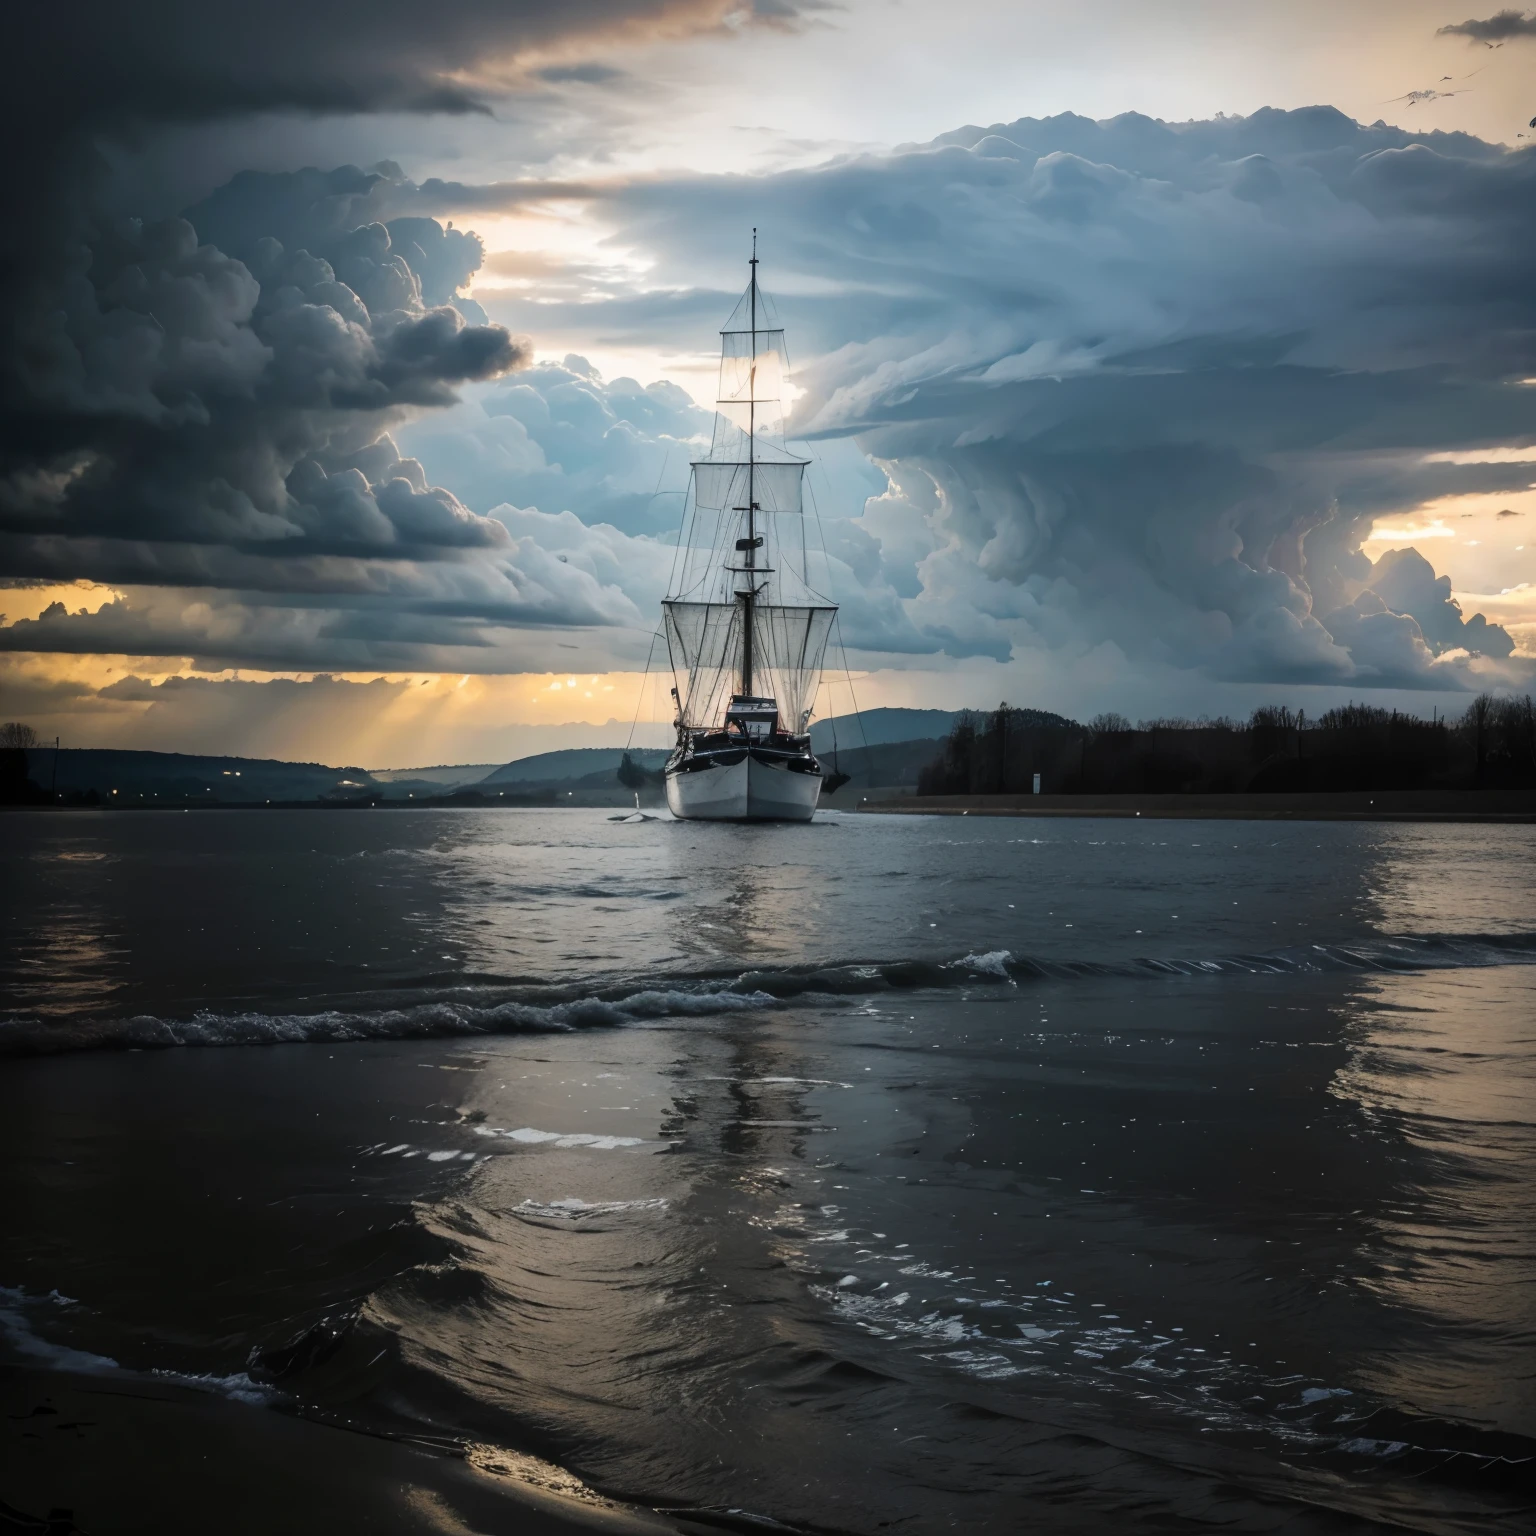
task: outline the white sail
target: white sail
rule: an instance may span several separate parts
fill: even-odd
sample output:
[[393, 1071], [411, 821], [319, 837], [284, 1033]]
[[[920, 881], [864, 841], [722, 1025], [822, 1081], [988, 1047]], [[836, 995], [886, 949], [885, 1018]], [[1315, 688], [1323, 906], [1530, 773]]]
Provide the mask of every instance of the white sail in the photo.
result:
[[795, 606], [760, 604], [754, 606], [755, 666], [758, 692], [772, 696], [777, 702], [781, 722], [786, 730], [800, 735], [807, 731], [819, 684], [823, 660], [836, 610], [834, 606]]
[[759, 511], [800, 514], [803, 510], [802, 491], [805, 462], [798, 460], [784, 462], [716, 461], [712, 459], [693, 463], [695, 503], [700, 509], [726, 511], [745, 510], [750, 480], [752, 498]]
[[760, 450], [784, 434], [784, 400], [789, 361], [782, 328], [749, 330], [727, 329], [721, 333], [722, 347], [716, 407], [720, 420], [762, 440]]
[[[667, 601], [663, 603], [666, 641], [677, 690], [680, 722], [691, 729], [716, 725], [738, 684], [742, 653], [741, 605], [737, 603]], [[801, 734], [808, 726], [836, 608], [832, 606], [757, 604], [753, 606], [754, 668], [756, 692], [776, 699], [783, 728]]]
[[718, 725], [722, 714], [737, 685], [741, 656], [741, 604], [665, 600], [663, 604], [666, 640], [677, 693], [679, 724], [693, 729]]

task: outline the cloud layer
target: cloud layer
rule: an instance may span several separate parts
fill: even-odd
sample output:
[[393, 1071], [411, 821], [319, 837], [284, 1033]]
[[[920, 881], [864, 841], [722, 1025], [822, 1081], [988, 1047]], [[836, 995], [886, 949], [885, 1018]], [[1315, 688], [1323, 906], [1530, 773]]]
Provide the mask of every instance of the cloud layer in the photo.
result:
[[1373, 520], [1463, 493], [1515, 492], [1530, 484], [1530, 463], [1481, 451], [1536, 441], [1536, 319], [1526, 270], [1536, 231], [1536, 158], [1459, 135], [1413, 135], [1318, 108], [1173, 126], [1131, 114], [1100, 123], [1072, 116], [961, 129], [932, 143], [771, 176], [621, 179], [579, 190], [621, 243], [655, 261], [645, 285], [604, 303], [516, 302], [464, 294], [486, 257], [479, 238], [446, 222], [447, 208], [515, 206], [528, 189], [416, 187], [394, 167], [241, 175], [174, 221], [94, 226], [72, 242], [52, 306], [31, 308], [10, 365], [26, 377], [25, 411], [10, 415], [0, 447], [0, 573], [13, 579], [110, 581], [124, 595], [89, 615], [59, 607], [0, 629], [0, 650], [195, 658], [199, 665], [287, 670], [553, 671], [577, 645], [584, 671], [640, 666], [667, 574], [679, 486], [710, 417], [672, 383], [603, 378], [579, 355], [539, 363], [512, 331], [540, 325], [641, 346], [704, 345], [731, 303], [693, 280], [736, 259], [744, 229], [759, 224], [808, 387], [797, 420], [821, 457], [826, 588], [844, 604], [844, 639], [871, 666], [944, 668], [985, 660], [1134, 679], [1189, 677], [1224, 685], [1457, 690], [1529, 680], [1506, 632], [1460, 606], [1447, 581], [1415, 550], [1362, 553]]
[[95, 613], [68, 613], [60, 606], [0, 631], [0, 649], [189, 656], [206, 665], [274, 668], [505, 665], [487, 660], [498, 630], [642, 624], [632, 602], [585, 567], [472, 510], [397, 450], [388, 429], [456, 400], [458, 388], [525, 367], [530, 349], [457, 296], [482, 259], [478, 239], [416, 215], [376, 222], [399, 179], [351, 170], [239, 178], [181, 220], [114, 226], [78, 248], [55, 309], [27, 314], [20, 352], [30, 385], [26, 413], [7, 420], [8, 471], [0, 481], [0, 561], [9, 579], [110, 581], [126, 593]]
[[[915, 630], [953, 655], [1088, 650], [1108, 642], [1128, 658], [1243, 681], [1455, 688], [1506, 675], [1509, 637], [1443, 607], [1393, 608], [1360, 545], [1375, 517], [1462, 491], [1524, 488], [1528, 464], [1427, 462], [1427, 455], [1531, 440], [1536, 430], [1536, 317], [1525, 274], [1536, 233], [1536, 158], [1459, 135], [1416, 135], [1318, 108], [1171, 126], [1131, 114], [1101, 124], [1070, 116], [959, 130], [932, 144], [769, 178], [699, 178], [617, 191], [609, 202], [623, 239], [659, 255], [658, 282], [678, 280], [698, 247], [711, 259], [750, 222], [771, 231], [771, 278], [807, 293], [792, 306], [811, 320], [816, 353], [801, 425], [819, 437], [850, 435], [891, 469], [896, 487], [859, 520], [881, 549], [881, 572]], [[1388, 611], [1364, 612], [1357, 600], [1369, 590]]]

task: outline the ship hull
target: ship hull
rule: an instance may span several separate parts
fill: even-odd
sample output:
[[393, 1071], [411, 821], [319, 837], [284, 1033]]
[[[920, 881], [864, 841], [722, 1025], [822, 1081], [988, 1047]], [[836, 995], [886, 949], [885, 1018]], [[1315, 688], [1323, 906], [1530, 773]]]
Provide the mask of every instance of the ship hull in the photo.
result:
[[665, 777], [669, 809], [677, 819], [737, 821], [810, 821], [816, 808], [822, 781], [820, 773], [790, 770], [744, 750], [737, 761], [684, 770], [669, 768]]

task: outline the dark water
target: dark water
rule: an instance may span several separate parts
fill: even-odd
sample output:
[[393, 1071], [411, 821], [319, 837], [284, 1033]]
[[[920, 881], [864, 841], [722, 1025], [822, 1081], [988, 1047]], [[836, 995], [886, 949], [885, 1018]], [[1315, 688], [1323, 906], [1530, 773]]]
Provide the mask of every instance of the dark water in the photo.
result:
[[[626, 1499], [843, 1530], [1528, 1530], [1536, 1497], [1536, 923], [1536, 828], [829, 817], [804, 828], [611, 823], [602, 812], [16, 814], [5, 819], [0, 1090], [1, 1328], [14, 1358], [170, 1376], [253, 1402], [533, 1451]], [[155, 1049], [268, 1041], [280, 1049]]]

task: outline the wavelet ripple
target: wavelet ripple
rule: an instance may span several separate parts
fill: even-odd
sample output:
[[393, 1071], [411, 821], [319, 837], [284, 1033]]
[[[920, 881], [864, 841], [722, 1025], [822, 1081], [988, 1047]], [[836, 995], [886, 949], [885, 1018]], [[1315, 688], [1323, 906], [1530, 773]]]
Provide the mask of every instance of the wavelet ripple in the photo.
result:
[[1005, 950], [971, 953], [948, 960], [842, 961], [733, 971], [670, 972], [657, 976], [510, 986], [452, 986], [450, 996], [393, 1007], [332, 1008], [309, 1013], [223, 1012], [204, 1010], [180, 1020], [149, 1015], [73, 1020], [16, 1019], [0, 1023], [0, 1058], [94, 1050], [348, 1042], [391, 1039], [424, 1039], [613, 1028], [665, 1019], [760, 1011], [799, 1002], [834, 1001], [895, 991], [920, 991], [1078, 979], [1407, 972], [1536, 963], [1536, 932], [1384, 936], [1342, 944], [1320, 943], [1209, 958], [1053, 959], [1016, 956]]

